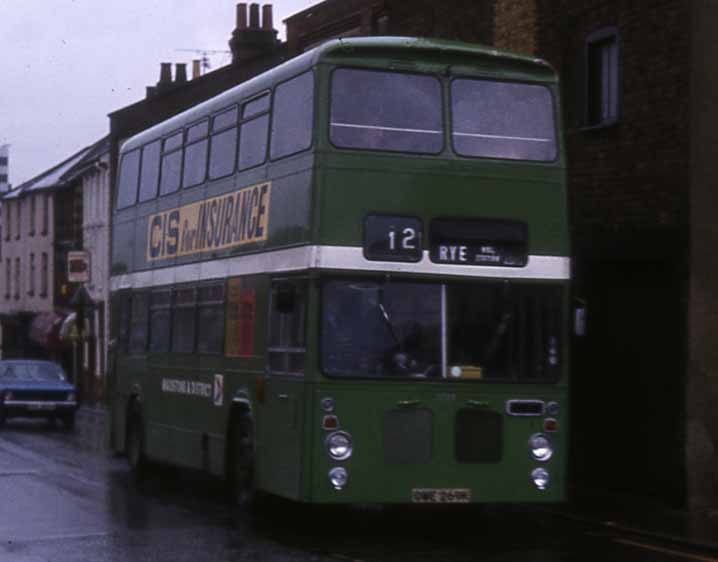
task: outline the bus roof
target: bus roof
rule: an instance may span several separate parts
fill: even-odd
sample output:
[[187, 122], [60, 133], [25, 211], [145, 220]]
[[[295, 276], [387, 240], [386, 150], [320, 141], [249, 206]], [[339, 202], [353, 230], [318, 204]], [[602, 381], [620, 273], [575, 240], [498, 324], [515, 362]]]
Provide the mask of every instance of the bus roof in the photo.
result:
[[340, 60], [355, 60], [378, 54], [385, 56], [408, 55], [415, 53], [420, 56], [451, 60], [459, 58], [465, 61], [489, 63], [496, 68], [506, 66], [539, 80], [553, 82], [557, 80], [555, 72], [549, 63], [541, 59], [495, 49], [487, 46], [444, 40], [408, 37], [360, 37], [330, 40], [255, 77], [233, 87], [218, 95], [176, 115], [128, 139], [121, 148], [124, 153], [155, 139], [167, 136], [183, 127], [242, 100], [269, 90], [275, 84], [299, 74], [323, 62], [336, 62]]

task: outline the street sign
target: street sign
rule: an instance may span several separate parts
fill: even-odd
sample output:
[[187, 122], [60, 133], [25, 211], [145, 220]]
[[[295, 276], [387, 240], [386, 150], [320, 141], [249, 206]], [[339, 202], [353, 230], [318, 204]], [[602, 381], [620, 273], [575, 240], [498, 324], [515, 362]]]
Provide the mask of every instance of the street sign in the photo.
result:
[[90, 256], [88, 251], [70, 251], [68, 254], [68, 262], [67, 266], [68, 276], [68, 282], [73, 283], [86, 283], [90, 281]]

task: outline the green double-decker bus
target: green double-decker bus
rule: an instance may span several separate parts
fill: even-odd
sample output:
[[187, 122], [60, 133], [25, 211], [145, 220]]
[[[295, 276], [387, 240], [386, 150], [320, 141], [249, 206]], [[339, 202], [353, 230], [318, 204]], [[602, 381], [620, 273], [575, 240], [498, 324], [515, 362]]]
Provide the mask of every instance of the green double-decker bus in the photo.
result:
[[227, 478], [238, 501], [247, 504], [257, 491], [310, 503], [448, 503], [555, 502], [565, 499], [568, 420], [568, 308], [569, 262], [565, 171], [556, 73], [544, 62], [475, 45], [411, 38], [359, 38], [331, 41], [130, 138], [122, 147], [113, 230], [112, 269], [113, 365], [111, 400], [112, 442], [138, 472], [150, 461], [198, 469]]

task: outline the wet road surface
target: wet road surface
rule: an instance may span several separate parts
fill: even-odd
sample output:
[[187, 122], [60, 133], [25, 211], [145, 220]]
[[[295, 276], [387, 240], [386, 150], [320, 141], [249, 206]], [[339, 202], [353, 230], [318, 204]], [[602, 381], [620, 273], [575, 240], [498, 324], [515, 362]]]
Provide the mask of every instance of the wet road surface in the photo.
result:
[[255, 516], [239, 515], [225, 503], [222, 483], [198, 474], [164, 468], [158, 469], [138, 488], [128, 471], [124, 460], [81, 447], [78, 436], [38, 421], [19, 420], [0, 429], [0, 562], [129, 562], [338, 561], [471, 561], [511, 562], [672, 561], [717, 562], [712, 556], [572, 521], [540, 510], [512, 508], [407, 510], [368, 508], [342, 509], [310, 508], [272, 500]]

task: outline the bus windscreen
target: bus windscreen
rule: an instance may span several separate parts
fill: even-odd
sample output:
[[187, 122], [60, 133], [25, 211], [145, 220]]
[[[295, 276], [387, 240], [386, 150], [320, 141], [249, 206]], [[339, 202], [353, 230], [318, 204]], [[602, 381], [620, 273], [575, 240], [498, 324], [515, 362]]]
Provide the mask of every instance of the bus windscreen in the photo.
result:
[[552, 381], [558, 377], [561, 358], [560, 295], [554, 287], [509, 286], [500, 282], [439, 284], [416, 282], [377, 282], [342, 280], [330, 280], [323, 285], [322, 346], [322, 368], [329, 377], [376, 378], [519, 381]]
[[452, 138], [455, 151], [462, 156], [538, 161], [554, 161], [557, 156], [556, 138], [552, 97], [549, 89], [539, 85], [471, 79], [455, 79], [451, 86]]
[[435, 154], [442, 150], [444, 143], [442, 119], [441, 82], [433, 76], [392, 72], [352, 69], [338, 69], [333, 72], [331, 108], [331, 142], [337, 147]]

